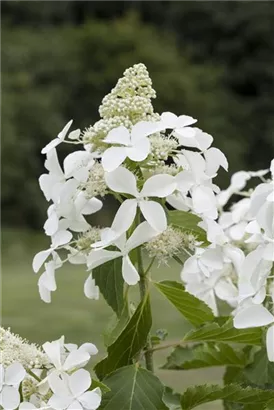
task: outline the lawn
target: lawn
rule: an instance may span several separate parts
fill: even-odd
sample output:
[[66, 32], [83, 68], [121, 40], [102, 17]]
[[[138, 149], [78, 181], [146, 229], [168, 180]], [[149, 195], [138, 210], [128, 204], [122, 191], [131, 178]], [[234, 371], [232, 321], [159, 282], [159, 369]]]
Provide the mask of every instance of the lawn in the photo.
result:
[[[85, 298], [83, 291], [83, 284], [87, 274], [83, 267], [67, 265], [57, 272], [57, 281], [58, 289], [53, 295], [52, 303], [48, 305], [40, 300], [37, 287], [37, 277], [32, 271], [31, 264], [33, 256], [36, 252], [48, 247], [48, 240], [37, 233], [22, 231], [2, 230], [2, 326], [11, 328], [13, 332], [17, 333], [33, 342], [41, 343], [47, 340], [54, 340], [64, 334], [68, 342], [80, 343], [90, 341], [97, 345], [103, 357], [105, 351], [103, 333], [107, 323], [113, 320], [112, 312], [101, 296], [100, 301], [91, 301]], [[161, 295], [154, 291], [152, 297], [152, 308], [154, 323], [154, 331], [158, 328], [166, 328], [169, 333], [169, 339], [174, 340], [180, 339], [189, 326]], [[221, 383], [222, 369], [213, 368], [209, 370], [187, 371], [171, 371], [157, 370], [158, 375], [167, 384], [181, 392], [191, 384], [216, 383]], [[168, 279], [179, 279], [180, 266], [171, 264], [167, 269], [159, 268], [154, 269], [153, 274], [154, 279]], [[163, 363], [168, 351], [162, 351], [154, 355], [158, 367]], [[220, 410], [222, 406], [216, 402], [198, 408], [205, 410]], [[132, 300], [136, 302], [138, 296], [137, 289], [132, 291]]]

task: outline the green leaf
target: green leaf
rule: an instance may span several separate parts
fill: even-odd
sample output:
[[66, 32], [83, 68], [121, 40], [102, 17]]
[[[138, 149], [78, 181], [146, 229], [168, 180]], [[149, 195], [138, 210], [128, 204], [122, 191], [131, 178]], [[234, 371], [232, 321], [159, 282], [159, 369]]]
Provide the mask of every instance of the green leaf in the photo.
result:
[[108, 346], [112, 344], [117, 338], [126, 326], [130, 318], [129, 308], [128, 307], [126, 302], [119, 318], [116, 314], [113, 314], [113, 316], [105, 332], [104, 333], [104, 340], [105, 346]]
[[97, 380], [93, 378], [92, 380], [92, 384], [91, 385], [90, 390], [92, 390], [98, 387], [100, 388], [103, 394], [104, 394], [110, 391], [110, 388], [106, 385], [98, 380]]
[[236, 367], [228, 366], [224, 374], [223, 379], [225, 385], [230, 384], [236, 383], [241, 385], [246, 382], [246, 381], [243, 375], [243, 371], [242, 368], [238, 367]]
[[236, 329], [234, 328], [232, 319], [228, 319], [226, 323], [220, 326], [219, 324], [215, 323], [210, 323], [206, 324], [198, 329], [190, 330], [185, 336], [183, 340], [197, 342], [201, 341], [206, 342], [220, 342], [237, 343], [241, 343], [253, 345], [261, 345], [262, 341], [262, 328]]
[[192, 348], [187, 347], [177, 346], [167, 359], [167, 363], [163, 367], [164, 369], [177, 370], [184, 370], [202, 368], [216, 366], [229, 366], [227, 365], [243, 367], [247, 364], [249, 357], [244, 353], [243, 349], [236, 349], [224, 343], [220, 343], [218, 344], [202, 344], [191, 347]]
[[258, 410], [260, 405], [266, 405], [270, 400], [274, 398], [274, 391], [270, 390], [262, 390], [255, 388], [248, 387], [243, 389], [240, 385], [235, 384], [231, 384], [224, 387], [217, 385], [202, 385], [187, 389], [182, 396], [181, 401], [181, 405], [183, 410], [189, 410], [194, 408], [202, 404], [210, 402], [217, 400], [226, 400], [227, 402], [240, 403], [247, 405], [250, 404], [255, 405], [256, 403]]
[[214, 319], [214, 316], [212, 311], [207, 304], [202, 301], [189, 293], [185, 291], [184, 285], [174, 281], [163, 281], [158, 283], [154, 282], [155, 287], [167, 298], [186, 319], [195, 326], [198, 326], [203, 324]]
[[149, 296], [147, 296], [139, 305], [127, 325], [123, 330], [115, 341], [107, 348], [108, 356], [95, 366], [95, 371], [100, 380], [108, 374], [121, 367], [132, 364], [132, 360], [136, 354], [138, 354], [145, 345], [152, 323]]
[[122, 275], [122, 258], [118, 258], [108, 262], [96, 268], [92, 271], [93, 277], [95, 281], [106, 301], [118, 316], [120, 316], [123, 309], [124, 303], [123, 288], [124, 290], [124, 281]]
[[100, 409], [111, 410], [168, 410], [163, 401], [164, 387], [156, 376], [155, 376], [150, 372], [136, 365], [131, 365], [117, 370], [104, 379], [104, 383], [110, 388], [110, 392], [103, 396]]
[[269, 361], [267, 355], [265, 348], [264, 348], [257, 352], [254, 356], [253, 364], [252, 362], [244, 371], [244, 376], [247, 378], [248, 382], [252, 383], [259, 386], [266, 387], [274, 387], [274, 363]]
[[181, 396], [179, 393], [175, 393], [170, 387], [165, 387], [163, 398], [164, 403], [166, 404], [169, 410], [181, 410], [181, 406], [180, 401]]
[[191, 233], [195, 236], [198, 241], [201, 241], [207, 243], [207, 236], [205, 230], [204, 230], [198, 226], [198, 223], [202, 220], [197, 216], [189, 212], [181, 211], [178, 210], [168, 211], [168, 222], [175, 227], [185, 232]]

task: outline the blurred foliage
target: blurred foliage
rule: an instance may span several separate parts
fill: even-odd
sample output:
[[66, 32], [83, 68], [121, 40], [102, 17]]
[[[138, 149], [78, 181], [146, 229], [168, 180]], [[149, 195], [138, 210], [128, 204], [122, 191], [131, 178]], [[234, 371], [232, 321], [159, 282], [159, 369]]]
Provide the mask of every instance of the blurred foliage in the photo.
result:
[[[215, 136], [215, 145], [222, 149], [229, 158], [231, 171], [244, 168], [266, 167], [273, 154], [274, 109], [272, 99], [274, 87], [274, 5], [269, 2], [192, 2], [162, 1], [155, 2], [123, 1], [112, 2], [64, 1], [2, 1], [2, 15], [2, 215], [4, 224], [17, 224], [40, 228], [45, 217], [46, 204], [38, 186], [37, 179], [43, 171], [43, 158], [40, 154], [41, 148], [54, 137], [70, 118], [74, 118], [76, 127], [86, 128], [98, 119], [98, 107], [104, 95], [109, 92], [126, 68], [135, 63], [142, 62], [147, 65], [158, 96], [154, 104], [156, 111], [170, 110], [191, 115], [199, 119], [198, 126]], [[60, 150], [61, 158], [68, 152], [70, 147], [62, 146]], [[227, 183], [227, 177], [222, 173], [220, 183]]]

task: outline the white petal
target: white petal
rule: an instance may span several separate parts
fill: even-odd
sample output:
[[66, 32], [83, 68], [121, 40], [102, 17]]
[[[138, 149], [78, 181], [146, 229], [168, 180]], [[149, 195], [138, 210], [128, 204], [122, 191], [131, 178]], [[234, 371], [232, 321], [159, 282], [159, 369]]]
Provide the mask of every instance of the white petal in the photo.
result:
[[41, 153], [44, 154], [48, 153], [50, 151], [58, 145], [64, 140], [69, 129], [73, 121], [74, 120], [70, 120], [65, 126], [61, 132], [56, 136], [58, 137], [53, 140], [42, 149]]
[[82, 344], [79, 348], [79, 350], [83, 350], [87, 352], [91, 355], [96, 355], [98, 353], [98, 349], [97, 348], [94, 344], [90, 343], [86, 343]]
[[[193, 189], [192, 194], [193, 205], [195, 212], [196, 212], [200, 214], [206, 213], [211, 210], [216, 211], [216, 216], [217, 218], [216, 199], [216, 198], [213, 192], [210, 188], [202, 186], [197, 186], [197, 187]], [[214, 217], [211, 219], [215, 219]]]
[[20, 395], [18, 391], [18, 390], [11, 386], [4, 386], [2, 391], [0, 394], [1, 404], [5, 410], [13, 410], [17, 408], [19, 406], [20, 402]]
[[59, 221], [57, 214], [54, 212], [52, 212], [48, 219], [46, 221], [43, 228], [44, 228], [46, 235], [47, 235], [51, 236], [55, 234], [58, 229], [58, 225]]
[[128, 130], [125, 126], [120, 126], [111, 130], [103, 141], [109, 143], [119, 144], [124, 145], [126, 146], [131, 144], [130, 138], [130, 134]]
[[45, 161], [45, 168], [52, 174], [57, 178], [60, 180], [62, 180], [64, 179], [64, 175], [59, 163], [59, 162], [56, 149], [52, 149], [47, 155], [47, 157]]
[[137, 200], [133, 199], [129, 199], [122, 203], [117, 212], [115, 216], [112, 224], [111, 229], [117, 233], [121, 234], [125, 232], [129, 229], [133, 222], [136, 214], [137, 206]]
[[131, 133], [131, 141], [133, 145], [135, 145], [142, 139], [152, 134], [160, 131], [164, 129], [163, 125], [162, 125], [161, 121], [151, 122], [153, 121], [139, 121], [139, 122], [135, 124], [132, 128]]
[[148, 138], [143, 138], [136, 142], [133, 147], [127, 148], [127, 156], [133, 161], [139, 162], [145, 160], [147, 157], [150, 151], [150, 142]]
[[26, 374], [26, 372], [24, 368], [20, 363], [16, 362], [7, 367], [5, 371], [5, 384], [12, 385], [16, 386], [17, 385], [23, 380]]
[[64, 140], [67, 134], [67, 133], [73, 122], [73, 120], [70, 120], [65, 126], [62, 130], [58, 135], [57, 137], [62, 140]]
[[178, 116], [171, 112], [165, 112], [161, 114], [161, 120], [166, 128], [175, 128], [177, 124]]
[[68, 410], [83, 410], [83, 408], [81, 404], [78, 400], [79, 399], [75, 400], [74, 400], [67, 409]]
[[119, 167], [119, 168], [112, 172], [106, 173], [105, 178], [107, 186], [112, 190], [116, 192], [130, 194], [137, 197], [138, 193], [135, 175], [127, 169], [123, 167]]
[[35, 405], [29, 402], [24, 402], [20, 404], [19, 409], [20, 410], [32, 410], [37, 409]]
[[109, 148], [103, 153], [102, 158], [102, 165], [105, 171], [110, 172], [114, 171], [115, 170], [122, 164], [125, 159], [127, 155], [127, 151], [126, 147], [113, 147]]
[[231, 282], [228, 281], [224, 279], [220, 279], [215, 286], [214, 290], [218, 298], [222, 300], [230, 302], [231, 301], [236, 300], [238, 293], [236, 286]]
[[95, 389], [87, 392], [78, 398], [79, 402], [82, 404], [85, 409], [90, 410], [95, 410], [100, 406], [101, 400], [101, 392], [99, 388], [97, 388]]
[[197, 119], [194, 119], [193, 117], [185, 115], [180, 115], [177, 120], [176, 127], [176, 128], [180, 128], [188, 126], [193, 124], [197, 122]]
[[48, 257], [52, 252], [52, 250], [50, 249], [42, 251], [41, 251], [35, 255], [33, 260], [32, 265], [34, 272], [37, 273]]
[[124, 233], [114, 240], [113, 243], [119, 250], [123, 252], [124, 251], [127, 238], [126, 236], [126, 232], [124, 232]]
[[208, 149], [212, 143], [213, 141], [213, 137], [209, 134], [204, 132], [197, 128], [195, 128], [196, 133], [195, 138], [197, 142], [197, 147], [202, 151], [204, 151]]
[[44, 286], [39, 279], [38, 284], [39, 293], [41, 300], [45, 302], [46, 303], [51, 303], [51, 291]]
[[184, 211], [188, 211], [189, 209], [188, 205], [187, 207], [187, 202], [183, 197], [182, 195], [178, 194], [174, 194], [167, 196], [166, 200], [172, 207], [178, 210]]
[[78, 139], [81, 133], [81, 130], [79, 129], [77, 129], [69, 133], [68, 138], [69, 139], [74, 140]]
[[165, 174], [161, 174], [150, 177], [146, 182], [145, 182], [140, 194], [144, 197], [151, 196], [163, 198], [173, 193], [176, 188], [176, 184], [175, 179], [173, 176]]
[[55, 182], [55, 178], [48, 174], [43, 174], [38, 178], [40, 188], [42, 191], [47, 201], [49, 201], [51, 198], [52, 200], [52, 188]]
[[91, 273], [86, 280], [84, 284], [84, 293], [86, 297], [90, 299], [97, 300], [99, 299], [99, 288], [96, 284], [94, 278], [93, 280]]
[[202, 255], [200, 259], [205, 265], [213, 269], [222, 269], [223, 267], [223, 260], [222, 255], [220, 249], [216, 248], [218, 249], [207, 249]]
[[109, 251], [104, 249], [101, 249], [97, 250], [92, 250], [88, 256], [87, 259], [87, 265], [89, 269], [93, 269], [109, 261], [117, 258], [121, 256], [121, 252], [113, 251]]
[[181, 171], [175, 178], [175, 179], [177, 183], [177, 188], [182, 194], [186, 194], [192, 187], [195, 183], [194, 176], [191, 172], [187, 171]]
[[268, 328], [266, 337], [266, 341], [267, 353], [269, 361], [274, 362], [274, 326], [272, 326]]
[[66, 382], [63, 378], [60, 377], [59, 372], [55, 370], [56, 371], [51, 372], [47, 377], [49, 386], [52, 391], [55, 395], [65, 397], [68, 396], [67, 399], [67, 405], [69, 405], [72, 399], [72, 397]]
[[203, 222], [198, 223], [198, 226], [207, 231], [207, 237], [208, 241], [214, 244], [222, 245], [227, 242], [227, 238], [221, 226], [215, 221], [211, 219], [205, 218], [204, 217]]
[[84, 150], [83, 151], [79, 150], [81, 151], [76, 151], [68, 155], [64, 160], [64, 170], [66, 178], [70, 178], [73, 177], [82, 182], [86, 181], [88, 177], [88, 171], [92, 166], [94, 164], [94, 160], [91, 153]]
[[50, 151], [56, 147], [62, 142], [59, 138], [56, 138], [54, 139], [47, 144], [41, 151], [42, 154], [46, 154], [50, 152]]
[[126, 244], [126, 249], [128, 253], [133, 249], [148, 241], [158, 234], [158, 232], [153, 229], [148, 223], [149, 222], [141, 222], [143, 223], [139, 224], [130, 237], [127, 241]]
[[182, 128], [176, 128], [175, 131], [174, 135], [179, 139], [179, 144], [191, 147], [197, 147], [197, 142], [195, 138], [195, 133], [196, 135], [195, 129], [191, 127], [186, 127]]
[[55, 410], [63, 410], [68, 409], [68, 408], [73, 401], [73, 397], [71, 397], [59, 396], [55, 394], [49, 399], [48, 404], [50, 407], [51, 408]]
[[130, 260], [128, 256], [124, 256], [126, 257], [123, 257], [122, 266], [122, 275], [125, 281], [128, 285], [135, 285], [140, 279], [138, 272]]
[[236, 315], [234, 319], [234, 324], [235, 328], [242, 329], [242, 328], [259, 327], [268, 325], [274, 322], [274, 317], [264, 306], [260, 305], [252, 305], [239, 311]]
[[82, 209], [81, 213], [84, 215], [89, 215], [94, 213], [98, 211], [102, 208], [103, 204], [99, 199], [95, 198], [91, 198], [91, 199], [87, 201], [85, 205]]
[[73, 375], [69, 376], [69, 382], [68, 380], [69, 387], [74, 397], [77, 397], [83, 394], [90, 387], [91, 383], [91, 379], [90, 375], [88, 371], [83, 369], [81, 369], [71, 374]]
[[90, 359], [90, 355], [85, 351], [81, 350], [78, 349], [78, 350], [70, 352], [65, 361], [63, 367], [65, 371], [69, 371], [75, 368], [84, 366], [89, 360]]
[[266, 245], [263, 255], [263, 258], [268, 261], [273, 261], [274, 263], [274, 243], [270, 243]]
[[0, 390], [1, 392], [4, 381], [4, 375], [5, 371], [3, 366], [0, 362]]
[[204, 159], [200, 153], [195, 152], [183, 150], [184, 156], [185, 156], [187, 160], [194, 177], [197, 182], [204, 180], [208, 177], [205, 176], [206, 163]]
[[58, 369], [62, 368], [61, 367], [61, 351], [62, 343], [61, 339], [50, 342], [47, 342], [42, 345], [44, 346], [42, 346], [51, 363]]
[[[55, 264], [52, 260], [51, 262], [45, 264], [46, 272], [45, 270], [43, 284], [48, 290], [54, 291], [58, 288], [56, 287], [55, 274]], [[42, 274], [41, 278], [43, 276]]]
[[213, 147], [204, 152], [204, 154], [206, 161], [206, 171], [207, 175], [212, 176], [214, 176], [218, 170], [221, 165], [227, 172], [228, 168], [228, 164], [227, 160], [225, 156], [219, 149]]
[[250, 179], [250, 175], [246, 172], [244, 171], [240, 171], [233, 174], [233, 176], [231, 178], [231, 186], [233, 190], [239, 190], [243, 189], [246, 185], [246, 182]]
[[240, 240], [244, 237], [246, 230], [245, 232], [246, 226], [246, 222], [244, 221], [241, 222], [233, 226], [229, 229], [229, 234], [232, 239], [238, 241], [236, 240]]
[[150, 225], [154, 230], [158, 231], [158, 233], [163, 232], [167, 227], [167, 221], [165, 212], [162, 206], [158, 203], [154, 201], [147, 201], [145, 200], [140, 202], [140, 208], [142, 213], [144, 217]]
[[72, 233], [66, 230], [59, 230], [52, 238], [52, 244], [54, 248], [67, 244], [71, 240], [73, 236]]

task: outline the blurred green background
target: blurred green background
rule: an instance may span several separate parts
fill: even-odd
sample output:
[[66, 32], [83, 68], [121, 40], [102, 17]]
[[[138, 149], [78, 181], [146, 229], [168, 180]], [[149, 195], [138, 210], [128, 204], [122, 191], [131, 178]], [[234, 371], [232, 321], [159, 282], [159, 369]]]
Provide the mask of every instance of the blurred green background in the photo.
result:
[[[158, 96], [154, 103], [155, 111], [171, 110], [178, 114], [189, 114], [199, 119], [198, 126], [215, 136], [215, 145], [223, 150], [230, 162], [230, 174], [221, 173], [218, 183], [224, 187], [233, 171], [244, 169], [266, 168], [274, 154], [274, 3], [270, 1], [227, 1], [221, 2], [195, 1], [2, 1], [2, 266], [3, 270], [2, 291], [2, 323], [31, 340], [39, 342], [66, 334], [70, 342], [91, 340], [103, 346], [102, 334], [105, 322], [111, 318], [111, 312], [102, 301], [95, 302], [84, 299], [81, 291], [86, 272], [67, 266], [58, 275], [58, 289], [49, 307], [39, 300], [36, 284], [37, 280], [31, 270], [31, 261], [35, 252], [48, 246], [47, 240], [41, 233], [47, 205], [39, 189], [37, 179], [42, 172], [44, 159], [40, 152], [42, 147], [53, 138], [70, 118], [74, 119], [76, 127], [85, 128], [99, 119], [98, 107], [105, 94], [109, 92], [127, 67], [139, 62], [146, 63]], [[172, 339], [179, 338], [186, 325], [159, 296], [154, 297], [155, 327], [168, 327]], [[194, 382], [218, 381], [221, 373], [218, 369], [207, 372], [169, 373], [162, 372], [168, 383], [178, 388]], [[178, 278], [179, 269], [171, 266], [171, 277]], [[67, 147], [60, 147], [60, 157], [68, 153]], [[163, 277], [163, 271], [159, 269], [155, 272], [158, 277]]]

